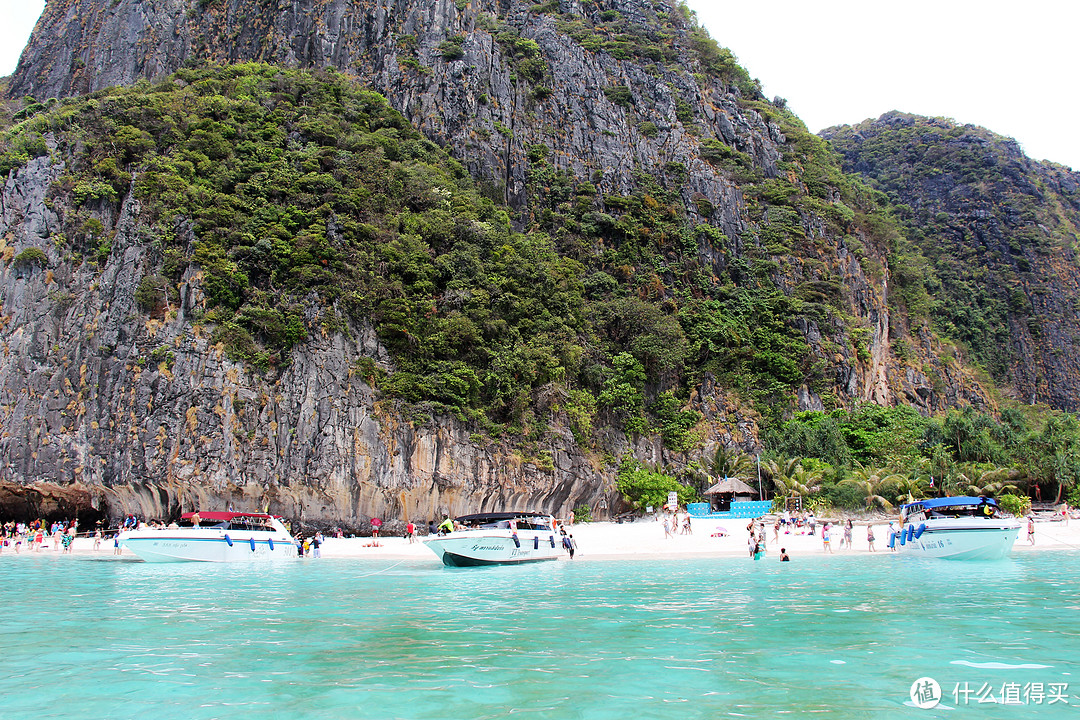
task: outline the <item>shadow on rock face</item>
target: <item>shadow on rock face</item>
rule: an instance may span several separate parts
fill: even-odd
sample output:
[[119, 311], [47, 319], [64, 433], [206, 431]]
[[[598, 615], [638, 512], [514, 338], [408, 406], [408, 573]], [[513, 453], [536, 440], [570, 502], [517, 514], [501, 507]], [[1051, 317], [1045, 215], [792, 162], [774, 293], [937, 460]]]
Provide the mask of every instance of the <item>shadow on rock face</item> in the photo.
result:
[[106, 519], [107, 509], [102, 502], [95, 502], [93, 494], [85, 487], [78, 485], [57, 485], [49, 483], [36, 483], [24, 486], [0, 479], [0, 520], [11, 520], [26, 521], [41, 519], [48, 521], [79, 519], [81, 527], [93, 527], [98, 521]]

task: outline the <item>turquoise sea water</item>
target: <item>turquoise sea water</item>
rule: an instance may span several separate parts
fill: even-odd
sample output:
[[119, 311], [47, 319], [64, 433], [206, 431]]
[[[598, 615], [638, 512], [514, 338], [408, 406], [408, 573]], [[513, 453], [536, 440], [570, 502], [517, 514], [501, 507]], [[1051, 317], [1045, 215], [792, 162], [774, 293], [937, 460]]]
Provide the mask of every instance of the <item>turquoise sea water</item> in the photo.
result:
[[[733, 558], [660, 561], [559, 562], [517, 567], [445, 569], [435, 561], [308, 560], [272, 565], [161, 565], [71, 557], [0, 558], [0, 718], [444, 718], [694, 718], [798, 716], [872, 718], [969, 718], [1080, 717], [1080, 552], [1041, 552], [991, 564], [932, 561], [890, 555], [753, 561]], [[910, 705], [909, 687], [924, 675], [941, 684], [944, 707], [924, 711]], [[991, 688], [997, 698], [1011, 682], [1030, 690], [1011, 705], [979, 703], [977, 691]], [[1064, 702], [1039, 697], [1033, 683], [1068, 685]], [[953, 699], [957, 684], [971, 693]]]

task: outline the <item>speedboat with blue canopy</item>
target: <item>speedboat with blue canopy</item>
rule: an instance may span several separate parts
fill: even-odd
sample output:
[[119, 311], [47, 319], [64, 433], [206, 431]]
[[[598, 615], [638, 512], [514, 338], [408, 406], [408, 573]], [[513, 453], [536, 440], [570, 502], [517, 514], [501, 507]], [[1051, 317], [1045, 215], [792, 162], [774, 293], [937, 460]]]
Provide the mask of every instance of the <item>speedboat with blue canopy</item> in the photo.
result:
[[1003, 516], [995, 499], [987, 497], [958, 496], [926, 499], [903, 505], [900, 514], [900, 529], [891, 533], [888, 543], [890, 547], [905, 553], [947, 559], [980, 560], [995, 560], [1003, 558], [1010, 552], [1018, 536], [1021, 524], [1017, 518]]

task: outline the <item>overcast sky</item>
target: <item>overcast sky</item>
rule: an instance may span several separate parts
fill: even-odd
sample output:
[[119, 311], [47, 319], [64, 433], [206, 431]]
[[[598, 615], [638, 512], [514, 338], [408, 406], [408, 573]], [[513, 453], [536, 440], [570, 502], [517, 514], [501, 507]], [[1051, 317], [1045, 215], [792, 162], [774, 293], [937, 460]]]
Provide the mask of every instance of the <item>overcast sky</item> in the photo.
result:
[[[1073, 0], [980, 0], [906, 0], [902, 4], [864, 0], [771, 0], [765, 4], [740, 0], [686, 0], [715, 40], [732, 50], [752, 76], [761, 80], [767, 97], [782, 96], [813, 132], [835, 124], [855, 123], [893, 109], [981, 125], [1018, 140], [1029, 155], [1080, 169], [1080, 94], [1076, 91], [1080, 66], [1076, 46], [1080, 22], [1080, 4]], [[43, 0], [0, 0], [0, 76], [10, 74], [43, 6]]]
[[1080, 171], [1080, 131], [1075, 126], [1080, 115], [1078, 35], [1080, 28], [1080, 4], [1073, 0], [978, 0], [907, 0], [893, 4], [868, 0], [771, 0], [767, 3], [726, 0], [686, 0], [715, 40], [731, 49], [751, 75], [762, 82], [767, 97], [785, 97], [790, 107], [815, 132], [835, 124], [856, 123], [891, 110], [950, 118], [958, 122], [976, 124], [1018, 140], [1030, 157], [1058, 162]]

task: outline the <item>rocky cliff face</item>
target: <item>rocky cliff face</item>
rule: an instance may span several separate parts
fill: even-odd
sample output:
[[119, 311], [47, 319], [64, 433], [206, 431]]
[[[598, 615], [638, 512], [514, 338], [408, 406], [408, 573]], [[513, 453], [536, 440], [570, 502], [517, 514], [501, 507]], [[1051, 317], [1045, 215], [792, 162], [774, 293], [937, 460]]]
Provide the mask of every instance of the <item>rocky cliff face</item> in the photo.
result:
[[911, 236], [935, 269], [931, 290], [940, 302], [932, 311], [947, 334], [968, 343], [976, 358], [1018, 399], [1074, 411], [1080, 408], [1080, 358], [1075, 351], [1080, 332], [1076, 292], [1080, 285], [1080, 262], [1077, 254], [1080, 237], [1080, 174], [1060, 166], [1030, 160], [1014, 141], [981, 128], [900, 113], [889, 113], [874, 121], [827, 130], [823, 134], [844, 157], [846, 169], [859, 173], [890, 195], [897, 204]]
[[[552, 436], [544, 458], [526, 457], [512, 444], [476, 438], [467, 424], [446, 416], [416, 427], [381, 405], [355, 361], [362, 357], [393, 365], [370, 327], [353, 327], [348, 334], [315, 331], [283, 371], [260, 372], [230, 360], [193, 316], [205, 306], [198, 270], [190, 270], [180, 283], [178, 305], [164, 318], [149, 317], [135, 303], [139, 281], [159, 260], [144, 239], [138, 199], [124, 198], [113, 213], [106, 205], [94, 215], [115, 232], [110, 253], [98, 266], [63, 255], [51, 241], [59, 237], [60, 220], [47, 196], [66, 168], [44, 155], [10, 174], [0, 194], [0, 235], [4, 266], [0, 276], [4, 362], [0, 364], [0, 458], [0, 511], [13, 515], [114, 516], [132, 511], [144, 517], [163, 517], [185, 509], [228, 506], [270, 509], [310, 526], [340, 525], [364, 531], [371, 516], [388, 517], [391, 530], [403, 520], [508, 508], [544, 508], [563, 517], [580, 505], [616, 511], [621, 502], [613, 489], [613, 467], [578, 446], [563, 420]], [[732, 445], [753, 446], [756, 426], [706, 384], [700, 392], [713, 439]], [[610, 439], [609, 452], [631, 451], [649, 462], [664, 464], [679, 459], [653, 439], [645, 438], [631, 448], [620, 435]], [[43, 260], [23, 251], [46, 247]]]
[[[537, 156], [615, 200], [637, 188], [642, 173], [680, 194], [689, 224], [709, 227], [697, 250], [708, 276], [755, 273], [812, 309], [793, 320], [813, 351], [819, 378], [796, 392], [797, 406], [810, 410], [857, 400], [911, 403], [927, 411], [958, 404], [985, 404], [984, 394], [928, 330], [913, 332], [888, 308], [889, 259], [881, 235], [860, 221], [835, 187], [803, 170], [816, 154], [803, 126], [761, 99], [740, 68], [706, 43], [678, 7], [639, 0], [600, 3], [450, 2], [303, 0], [263, 3], [250, 0], [54, 0], [49, 3], [11, 83], [11, 96], [67, 96], [161, 77], [186, 63], [263, 61], [291, 66], [337, 68], [376, 88], [425, 135], [441, 144], [518, 211], [522, 228], [539, 221], [531, 172]], [[135, 306], [138, 281], [162, 262], [145, 238], [135, 197], [90, 213], [115, 239], [100, 268], [70, 261], [48, 247], [60, 227], [47, 189], [65, 173], [63, 158], [42, 155], [9, 172], [0, 201], [4, 360], [0, 365], [1, 457], [8, 481], [68, 484], [110, 514], [132, 511], [156, 517], [180, 506], [263, 505], [305, 521], [359, 527], [372, 515], [423, 518], [443, 513], [534, 506], [564, 515], [577, 505], [616, 507], [612, 465], [601, 458], [629, 450], [645, 461], [684, 466], [690, 457], [664, 449], [655, 437], [629, 441], [619, 434], [586, 453], [556, 417], [545, 458], [525, 458], [512, 446], [472, 436], [467, 424], [447, 418], [419, 428], [401, 420], [355, 372], [357, 357], [393, 366], [371, 327], [311, 335], [281, 374], [262, 374], [231, 362], [192, 318], [204, 302], [198, 268], [183, 276], [175, 315], [149, 319]], [[707, 375], [689, 401], [704, 416], [703, 444], [756, 446], [754, 418]], [[146, 364], [147, 348], [173, 348]], [[45, 262], [23, 254], [28, 248], [45, 248]], [[907, 337], [908, 353], [892, 352], [897, 337]], [[791, 199], [818, 197], [809, 209]]]
[[[584, 178], [602, 172], [601, 186], [609, 192], [629, 192], [635, 170], [662, 176], [665, 163], [684, 162], [690, 174], [683, 191], [687, 203], [700, 194], [722, 212], [721, 225], [733, 237], [743, 230], [737, 185], [716, 174], [698, 157], [698, 122], [729, 145], [753, 156], [766, 175], [775, 175], [783, 136], [757, 113], [740, 107], [727, 79], [693, 77], [705, 69], [690, 49], [689, 23], [675, 6], [635, 0], [598, 4], [565, 0], [543, 6], [551, 11], [537, 14], [534, 3], [519, 0], [419, 3], [408, 0], [297, 0], [265, 3], [248, 0], [118, 0], [61, 0], [49, 3], [11, 81], [11, 96], [63, 97], [165, 76], [187, 63], [260, 61], [292, 67], [333, 68], [352, 74], [381, 93], [429, 138], [449, 147], [477, 175], [497, 185], [510, 203], [522, 206], [526, 199], [527, 150], [536, 144], [550, 147], [550, 163]], [[603, 13], [616, 13], [638, 41], [673, 45], [678, 51], [669, 62], [638, 62], [588, 50], [559, 29], [562, 22], [605, 31]], [[668, 34], [654, 40], [648, 29], [659, 25], [662, 14]], [[641, 127], [653, 122], [656, 134]]]
[[[9, 263], [2, 275], [4, 363], [0, 363], [0, 392], [4, 430], [0, 445], [5, 479], [17, 485], [35, 481], [54, 495], [76, 495], [104, 513], [136, 512], [145, 517], [161, 517], [185, 507], [266, 507], [306, 523], [363, 528], [370, 516], [424, 519], [440, 514], [521, 506], [543, 507], [564, 514], [578, 504], [592, 504], [609, 494], [608, 480], [570, 442], [552, 448], [554, 466], [542, 469], [500, 446], [473, 444], [462, 424], [449, 421], [417, 429], [381, 412], [367, 383], [353, 371], [356, 356], [385, 356], [369, 329], [358, 328], [349, 342], [340, 334], [312, 338], [280, 377], [256, 375], [224, 357], [223, 351], [189, 323], [191, 311], [202, 302], [196, 277], [186, 278], [175, 317], [165, 322], [144, 317], [133, 300], [150, 249], [138, 240], [137, 201], [127, 198], [115, 220], [116, 241], [111, 258], [101, 269], [53, 260], [51, 269], [10, 261], [18, 247], [39, 246], [53, 234], [57, 218], [44, 203], [46, 191], [63, 169], [42, 157], [10, 176], [0, 197], [0, 226]], [[148, 345], [173, 349], [146, 366], [139, 359]], [[34, 500], [34, 507], [65, 507]], [[8, 497], [9, 509], [24, 500]]]

